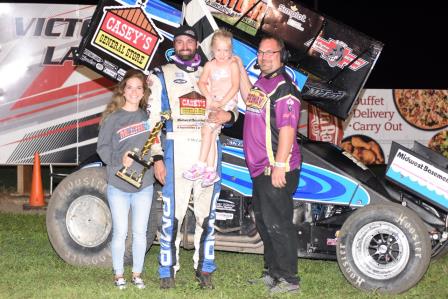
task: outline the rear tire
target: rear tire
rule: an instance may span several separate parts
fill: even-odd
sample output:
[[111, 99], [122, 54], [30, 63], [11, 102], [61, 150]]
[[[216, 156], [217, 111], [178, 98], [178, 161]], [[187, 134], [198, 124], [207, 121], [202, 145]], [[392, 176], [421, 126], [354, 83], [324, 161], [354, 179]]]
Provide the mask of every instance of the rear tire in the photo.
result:
[[347, 280], [353, 285], [361, 290], [392, 294], [402, 293], [417, 284], [426, 272], [430, 262], [431, 254], [431, 247], [429, 234], [420, 218], [411, 210], [396, 204], [380, 204], [367, 206], [356, 211], [346, 220], [341, 229], [338, 240], [337, 249], [337, 258], [339, 266]]

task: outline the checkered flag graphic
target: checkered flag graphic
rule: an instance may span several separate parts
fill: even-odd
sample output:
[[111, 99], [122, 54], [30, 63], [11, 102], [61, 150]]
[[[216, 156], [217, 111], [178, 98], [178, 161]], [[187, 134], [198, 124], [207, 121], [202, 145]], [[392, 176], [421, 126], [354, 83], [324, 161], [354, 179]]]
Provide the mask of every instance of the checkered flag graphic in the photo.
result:
[[214, 19], [203, 0], [184, 0], [182, 10], [182, 23], [193, 27], [198, 35], [198, 40], [200, 44], [199, 52], [203, 58], [209, 60], [212, 58], [211, 47], [211, 39], [214, 32], [218, 27]]

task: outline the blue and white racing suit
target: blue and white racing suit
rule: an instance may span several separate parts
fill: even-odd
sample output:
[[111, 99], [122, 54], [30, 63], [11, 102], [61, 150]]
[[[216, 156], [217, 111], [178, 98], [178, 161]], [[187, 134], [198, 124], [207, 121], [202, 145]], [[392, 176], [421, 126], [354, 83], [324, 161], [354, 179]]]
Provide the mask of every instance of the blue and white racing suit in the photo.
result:
[[[179, 247], [181, 239], [180, 229], [189, 204], [192, 192], [196, 224], [194, 239], [195, 252], [193, 257], [195, 269], [204, 272], [213, 272], [216, 268], [214, 260], [214, 227], [216, 202], [220, 192], [220, 181], [207, 188], [201, 188], [201, 181], [190, 181], [183, 178], [182, 173], [190, 167], [192, 162], [198, 159], [201, 145], [201, 127], [205, 119], [206, 113], [205, 98], [199, 95], [197, 84], [202, 69], [200, 66], [196, 71], [188, 72], [180, 68], [173, 63], [171, 63], [154, 70], [150, 78], [153, 83], [151, 87], [152, 93], [150, 103], [151, 118], [155, 121], [160, 120], [160, 111], [171, 111], [171, 120], [166, 122], [166, 140], [163, 146], [164, 152], [164, 162], [167, 170], [166, 183], [162, 189], [163, 205], [162, 227], [160, 244], [159, 271], [160, 278], [173, 277], [180, 267], [179, 260]], [[218, 173], [221, 173], [221, 148], [218, 140], [216, 144], [218, 152], [216, 164]]]

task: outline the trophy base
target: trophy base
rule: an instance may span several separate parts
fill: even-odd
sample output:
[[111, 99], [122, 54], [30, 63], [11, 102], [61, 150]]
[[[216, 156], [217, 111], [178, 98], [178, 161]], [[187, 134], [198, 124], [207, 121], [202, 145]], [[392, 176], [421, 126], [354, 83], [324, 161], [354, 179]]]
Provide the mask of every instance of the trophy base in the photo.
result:
[[138, 181], [134, 178], [130, 176], [126, 173], [124, 173], [120, 171], [119, 170], [116, 174], [116, 176], [120, 178], [137, 188], [140, 188], [142, 185], [142, 183]]

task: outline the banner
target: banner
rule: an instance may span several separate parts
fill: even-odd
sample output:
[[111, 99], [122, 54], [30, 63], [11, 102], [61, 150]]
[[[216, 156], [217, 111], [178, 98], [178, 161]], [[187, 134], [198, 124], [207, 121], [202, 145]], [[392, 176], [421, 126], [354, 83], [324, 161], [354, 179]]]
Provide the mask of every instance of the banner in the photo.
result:
[[310, 76], [302, 92], [304, 100], [321, 109], [340, 118], [345, 119], [349, 116], [353, 103], [359, 95], [382, 50], [383, 44], [348, 26], [329, 17], [309, 9], [295, 1], [287, 0], [272, 0], [262, 23], [261, 31], [277, 36], [283, 39], [292, 55], [288, 64]]
[[344, 135], [342, 143], [342, 147], [356, 156], [366, 164], [383, 164], [388, 158], [392, 142], [394, 141], [408, 148], [413, 148], [414, 140], [438, 152], [448, 158], [448, 90], [382, 89], [366, 89], [355, 102], [353, 111], [344, 124]]
[[87, 5], [23, 4], [1, 3], [0, 8], [1, 15], [0, 22], [0, 43], [2, 47], [0, 54], [0, 164], [33, 164], [34, 153], [39, 151], [42, 164], [56, 163], [61, 164], [77, 164], [95, 152], [100, 116], [106, 103], [110, 101], [112, 88], [115, 83], [84, 67], [77, 67], [74, 63], [74, 54], [82, 37], [86, 32], [95, 7]]

